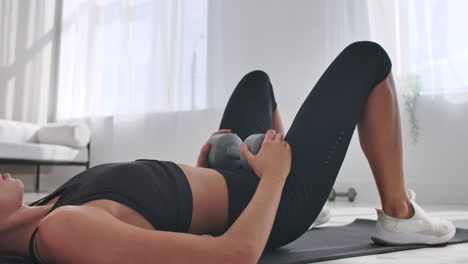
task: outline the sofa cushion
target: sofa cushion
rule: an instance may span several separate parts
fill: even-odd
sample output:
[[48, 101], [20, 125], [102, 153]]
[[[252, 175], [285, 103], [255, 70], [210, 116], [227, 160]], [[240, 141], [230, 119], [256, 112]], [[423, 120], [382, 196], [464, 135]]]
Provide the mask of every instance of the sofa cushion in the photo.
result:
[[26, 143], [10, 142], [6, 142], [0, 141], [0, 159], [14, 159], [37, 160], [42, 160], [65, 161], [76, 161], [81, 150], [79, 150], [65, 146], [54, 145], [44, 144]]
[[39, 126], [35, 124], [30, 123], [7, 120], [0, 119], [0, 140], [10, 142], [37, 142], [37, 131], [39, 130]]
[[39, 143], [44, 144], [61, 145], [68, 146], [74, 148], [83, 148], [89, 143], [90, 139], [90, 130], [86, 125], [82, 124], [48, 124], [39, 128], [37, 135]]

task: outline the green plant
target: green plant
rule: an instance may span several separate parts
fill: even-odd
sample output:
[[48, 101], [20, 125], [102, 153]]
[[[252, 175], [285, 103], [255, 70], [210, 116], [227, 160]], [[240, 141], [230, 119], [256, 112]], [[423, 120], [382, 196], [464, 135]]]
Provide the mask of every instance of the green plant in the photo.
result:
[[413, 144], [417, 144], [420, 129], [419, 122], [416, 115], [416, 111], [417, 103], [421, 93], [421, 84], [419, 76], [415, 75], [410, 75], [404, 78], [405, 83], [402, 96], [404, 101], [405, 110], [406, 110], [408, 114], [408, 118], [410, 125], [410, 132]]

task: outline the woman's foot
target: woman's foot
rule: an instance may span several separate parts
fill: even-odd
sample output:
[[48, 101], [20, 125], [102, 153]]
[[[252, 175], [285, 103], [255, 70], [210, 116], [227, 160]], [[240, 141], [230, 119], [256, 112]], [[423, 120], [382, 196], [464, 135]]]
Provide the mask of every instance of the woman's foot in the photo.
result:
[[447, 220], [429, 216], [415, 201], [415, 195], [413, 191], [409, 190], [409, 199], [414, 210], [414, 213], [412, 217], [406, 219], [396, 218], [385, 214], [382, 210], [376, 209], [378, 216], [375, 235], [371, 238], [375, 243], [385, 245], [397, 245], [420, 244], [426, 244], [433, 245], [446, 243], [455, 235], [456, 229], [452, 222]]

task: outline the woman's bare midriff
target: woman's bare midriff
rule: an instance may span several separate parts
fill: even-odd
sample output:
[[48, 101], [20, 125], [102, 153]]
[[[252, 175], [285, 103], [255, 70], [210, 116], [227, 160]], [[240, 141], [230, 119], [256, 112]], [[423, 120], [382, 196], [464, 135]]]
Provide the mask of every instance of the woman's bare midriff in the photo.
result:
[[190, 184], [192, 190], [193, 204], [192, 220], [189, 233], [196, 234], [205, 234], [223, 232], [226, 230], [228, 221], [228, 194], [227, 185], [225, 179], [218, 171], [208, 168], [195, 167], [177, 163], [186, 176]]
[[[179, 166], [186, 176], [191, 188], [193, 201], [192, 219], [189, 231], [192, 234], [200, 234], [221, 233], [225, 231], [228, 220], [228, 194], [226, 182], [223, 176], [215, 170], [207, 168], [202, 168], [176, 163]], [[102, 199], [104, 200], [96, 200], [85, 203], [79, 206], [91, 206], [103, 209], [111, 214], [118, 219], [126, 223], [146, 229], [155, 229], [144, 217], [134, 210], [124, 205], [114, 201]], [[61, 197], [59, 196], [46, 203], [51, 206]]]

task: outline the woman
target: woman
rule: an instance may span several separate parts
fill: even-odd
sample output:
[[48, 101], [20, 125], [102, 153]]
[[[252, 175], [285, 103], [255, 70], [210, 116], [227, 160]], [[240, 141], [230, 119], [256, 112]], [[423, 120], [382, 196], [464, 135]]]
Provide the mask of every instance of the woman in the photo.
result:
[[[164, 161], [147, 160], [99, 165], [77, 175], [50, 195], [29, 205], [22, 204], [23, 184], [4, 173], [0, 182], [0, 249], [2, 254], [31, 255], [39, 263], [181, 263], [256, 263], [265, 249], [277, 248], [297, 239], [309, 228], [325, 203], [334, 183], [357, 124], [362, 148], [368, 160], [378, 188], [383, 209], [378, 211], [377, 231], [373, 240], [382, 244], [445, 243], [454, 235], [455, 229], [451, 222], [430, 217], [408, 196], [404, 181], [400, 120], [389, 56], [379, 45], [371, 42], [356, 42], [344, 49], [325, 72], [304, 102], [285, 137], [282, 123], [269, 78], [264, 72], [256, 71], [247, 74], [236, 87], [226, 107], [218, 133], [236, 133], [242, 140], [253, 133], [267, 133], [260, 152], [254, 156], [243, 143], [241, 148], [253, 170], [225, 170], [205, 168], [209, 144], [203, 147], [196, 167]], [[207, 233], [214, 236], [199, 236]]]

